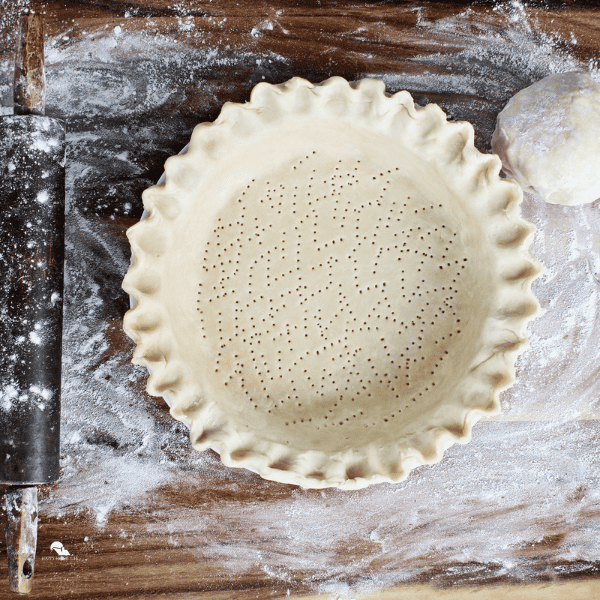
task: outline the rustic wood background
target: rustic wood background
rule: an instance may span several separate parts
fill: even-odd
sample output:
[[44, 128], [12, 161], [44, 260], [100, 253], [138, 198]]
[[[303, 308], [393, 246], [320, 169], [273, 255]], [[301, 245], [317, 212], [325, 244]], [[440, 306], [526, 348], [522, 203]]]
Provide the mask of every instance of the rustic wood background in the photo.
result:
[[[68, 130], [67, 280], [65, 318], [63, 480], [43, 489], [33, 598], [199, 598], [270, 598], [363, 593], [385, 598], [453, 598], [477, 591], [480, 598], [505, 598], [505, 586], [530, 598], [600, 598], [600, 484], [597, 370], [581, 374], [588, 380], [585, 415], [545, 418], [538, 404], [509, 417], [528, 401], [523, 387], [506, 399], [506, 418], [479, 424], [470, 445], [452, 448], [440, 465], [424, 468], [400, 486], [380, 486], [358, 492], [310, 491], [264, 481], [249, 472], [226, 470], [212, 452], [197, 458], [188, 446], [186, 429], [173, 422], [163, 401], [146, 395], [144, 372], [129, 365], [132, 346], [120, 328], [129, 300], [119, 288], [130, 256], [124, 231], [141, 217], [141, 191], [159, 179], [165, 158], [182, 150], [196, 122], [215, 119], [224, 101], [245, 102], [253, 86], [262, 80], [278, 83], [298, 74], [315, 82], [337, 74], [351, 80], [367, 75], [384, 78], [390, 91], [409, 89], [418, 103], [438, 102], [451, 117], [474, 123], [478, 149], [488, 153], [496, 115], [514, 93], [559, 67], [599, 68], [600, 12], [596, 2], [562, 1], [516, 2], [423, 2], [171, 0], [72, 0], [40, 2], [1, 0], [0, 89], [2, 104], [9, 111], [11, 52], [16, 15], [26, 7], [46, 14], [48, 114], [65, 119]], [[135, 424], [124, 433], [123, 422], [144, 413], [162, 444], [152, 448], [135, 439]], [[119, 465], [140, 461], [130, 480], [168, 471], [169, 477], [135, 489]], [[0, 544], [0, 598], [9, 598], [3, 529]], [[465, 50], [487, 44], [501, 44], [512, 62], [494, 54], [470, 55]], [[48, 549], [58, 539], [72, 555], [61, 559]], [[524, 44], [536, 48], [536, 61], [528, 61]]]

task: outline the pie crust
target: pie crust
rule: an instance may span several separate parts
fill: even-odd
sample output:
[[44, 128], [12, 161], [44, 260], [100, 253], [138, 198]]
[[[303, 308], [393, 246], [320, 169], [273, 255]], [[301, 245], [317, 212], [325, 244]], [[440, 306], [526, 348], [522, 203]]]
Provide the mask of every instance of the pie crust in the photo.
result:
[[132, 362], [149, 368], [148, 393], [168, 397], [173, 417], [188, 424], [195, 449], [216, 448], [226, 466], [251, 468], [267, 479], [314, 488], [333, 486], [353, 490], [373, 483], [402, 481], [416, 465], [436, 463], [451, 444], [469, 442], [473, 423], [500, 410], [499, 393], [514, 383], [516, 358], [527, 346], [526, 325], [539, 309], [530, 285], [540, 266], [527, 252], [535, 227], [520, 217], [521, 188], [513, 181], [499, 178], [500, 159], [476, 151], [472, 126], [464, 122], [449, 123], [438, 105], [416, 108], [408, 91], [387, 95], [383, 82], [369, 78], [352, 84], [337, 76], [317, 85], [296, 77], [281, 85], [259, 83], [246, 104], [226, 103], [216, 121], [196, 126], [187, 153], [167, 159], [165, 184], [147, 188], [142, 197], [149, 216], [128, 230], [133, 260], [122, 286], [136, 304], [124, 317], [124, 329], [137, 345]]

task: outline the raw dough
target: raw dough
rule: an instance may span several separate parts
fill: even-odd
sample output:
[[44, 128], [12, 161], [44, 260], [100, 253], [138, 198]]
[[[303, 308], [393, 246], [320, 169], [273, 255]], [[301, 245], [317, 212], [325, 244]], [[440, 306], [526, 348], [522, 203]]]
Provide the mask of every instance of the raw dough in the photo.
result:
[[149, 217], [128, 230], [134, 260], [123, 284], [137, 304], [125, 317], [124, 328], [138, 345], [133, 361], [150, 368], [149, 393], [169, 396], [172, 416], [188, 423], [196, 449], [215, 447], [226, 465], [253, 468], [266, 478], [311, 487], [337, 486], [348, 489], [384, 481], [401, 481], [415, 465], [438, 461], [449, 444], [469, 441], [472, 425], [484, 415], [499, 411], [499, 393], [514, 381], [514, 360], [526, 345], [525, 326], [538, 309], [529, 284], [539, 269], [526, 250], [534, 227], [519, 216], [520, 187], [499, 177], [500, 160], [474, 150], [472, 127], [466, 123], [448, 123], [439, 106], [416, 109], [407, 91], [387, 97], [383, 82], [366, 79], [354, 85], [335, 77], [317, 86], [297, 77], [282, 85], [258, 84], [247, 105], [226, 104], [216, 122], [196, 127], [187, 153], [166, 161], [166, 182], [143, 193]]
[[600, 86], [587, 74], [575, 72], [551, 75], [516, 94], [498, 116], [492, 143], [492, 150], [501, 157], [504, 172], [518, 181], [525, 190], [536, 193], [550, 203], [569, 205], [589, 203], [600, 198]]

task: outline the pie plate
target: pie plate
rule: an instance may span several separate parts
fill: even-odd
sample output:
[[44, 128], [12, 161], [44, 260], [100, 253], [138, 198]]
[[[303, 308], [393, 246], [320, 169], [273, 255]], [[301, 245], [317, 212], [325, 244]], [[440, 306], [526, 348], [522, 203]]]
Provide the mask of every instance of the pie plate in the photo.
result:
[[314, 488], [333, 486], [351, 490], [375, 483], [401, 481], [418, 465], [438, 462], [449, 445], [470, 441], [472, 425], [484, 416], [500, 412], [499, 393], [514, 382], [516, 357], [527, 347], [526, 325], [539, 309], [530, 287], [540, 264], [527, 253], [535, 227], [520, 217], [521, 189], [513, 180], [499, 178], [500, 159], [476, 151], [470, 123], [450, 123], [437, 105], [417, 108], [406, 90], [389, 96], [382, 81], [366, 79], [352, 84], [337, 76], [317, 85], [296, 77], [281, 85], [257, 84], [247, 104], [226, 103], [216, 121], [196, 126], [186, 153], [167, 159], [164, 183], [147, 189], [142, 196], [149, 216], [128, 230], [133, 261], [122, 285], [136, 303], [124, 318], [124, 329], [137, 345], [133, 361], [149, 368], [148, 392], [169, 398], [172, 417], [187, 423], [195, 449], [216, 448], [226, 466], [251, 468], [267, 479]]

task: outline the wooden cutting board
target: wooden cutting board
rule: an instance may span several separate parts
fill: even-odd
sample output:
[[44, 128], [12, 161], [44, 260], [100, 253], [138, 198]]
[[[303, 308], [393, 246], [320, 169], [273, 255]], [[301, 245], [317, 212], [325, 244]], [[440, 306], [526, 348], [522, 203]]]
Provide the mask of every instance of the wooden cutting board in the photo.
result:
[[[428, 598], [570, 598], [600, 598], [599, 385], [594, 277], [598, 277], [598, 203], [569, 211], [526, 197], [522, 213], [539, 226], [533, 251], [548, 267], [536, 288], [545, 312], [531, 327], [533, 348], [518, 361], [518, 383], [503, 398], [504, 412], [498, 419], [477, 425], [471, 444], [450, 449], [441, 464], [417, 470], [404, 484], [378, 486], [355, 492], [305, 490], [264, 481], [250, 472], [226, 469], [212, 452], [199, 455], [190, 450], [186, 430], [171, 419], [164, 401], [145, 394], [145, 372], [130, 365], [132, 344], [121, 331], [121, 319], [129, 304], [119, 285], [130, 260], [125, 230], [141, 217], [141, 191], [159, 179], [165, 158], [182, 150], [195, 123], [214, 119], [225, 101], [244, 102], [258, 81], [281, 82], [297, 74], [317, 82], [333, 75], [383, 78], [391, 92], [408, 88], [420, 105], [436, 101], [454, 119], [473, 122], [478, 149], [488, 153], [496, 115], [514, 93], [555, 70], [598, 69], [600, 10], [587, 2], [544, 2], [544, 9], [486, 2], [371, 3], [327, 2], [167, 1], [36, 3], [46, 13], [48, 90], [47, 114], [66, 119], [68, 133], [66, 274], [63, 397], [62, 479], [41, 497], [37, 570], [31, 598], [172, 598], [225, 599], [303, 597]], [[8, 597], [4, 535], [0, 531], [0, 598]], [[0, 86], [6, 84], [10, 54], [0, 54]], [[14, 7], [0, 21], [9, 40]], [[61, 556], [49, 547], [57, 540], [70, 554]], [[9, 105], [7, 88], [0, 87], [4, 107]]]

